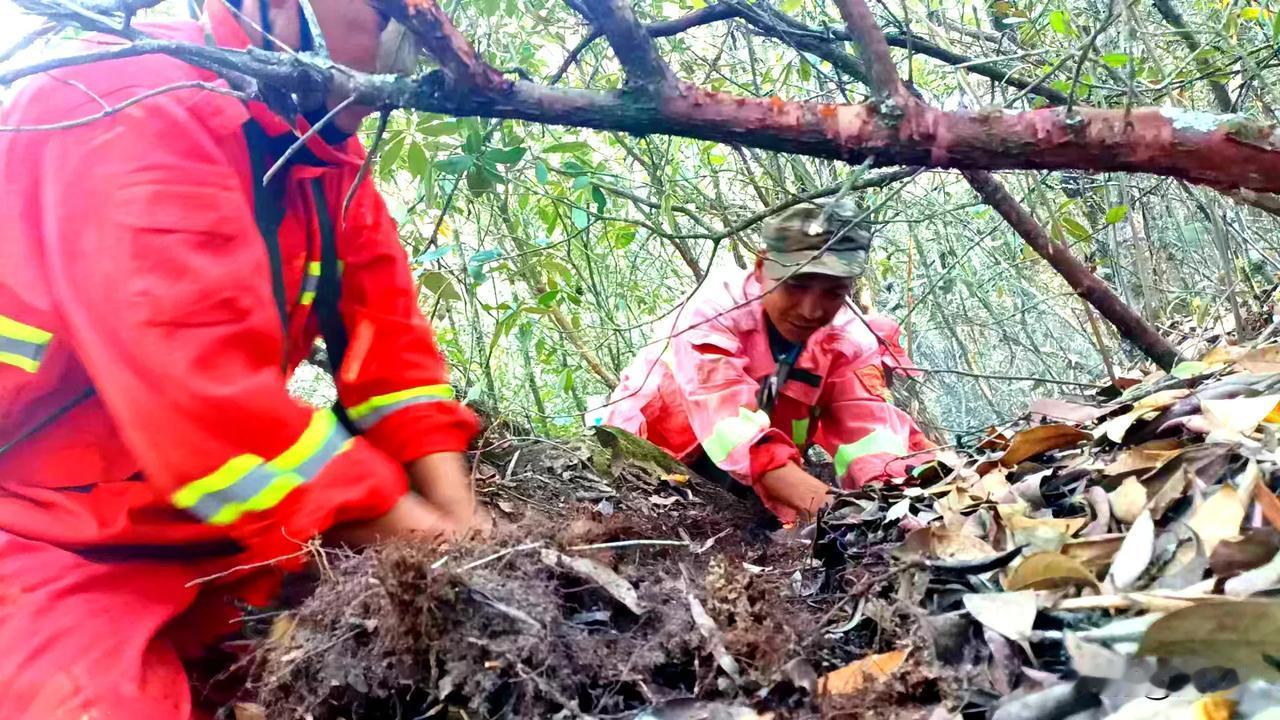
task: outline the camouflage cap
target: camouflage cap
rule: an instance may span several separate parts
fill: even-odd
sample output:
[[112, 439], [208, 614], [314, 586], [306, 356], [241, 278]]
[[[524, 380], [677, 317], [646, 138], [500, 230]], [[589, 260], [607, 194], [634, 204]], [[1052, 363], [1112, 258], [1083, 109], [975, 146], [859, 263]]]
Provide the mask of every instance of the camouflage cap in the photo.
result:
[[765, 276], [778, 281], [793, 274], [812, 273], [852, 278], [860, 277], [864, 271], [872, 237], [864, 224], [853, 224], [866, 213], [855, 202], [845, 201], [793, 207], [774, 217], [765, 225], [762, 232]]

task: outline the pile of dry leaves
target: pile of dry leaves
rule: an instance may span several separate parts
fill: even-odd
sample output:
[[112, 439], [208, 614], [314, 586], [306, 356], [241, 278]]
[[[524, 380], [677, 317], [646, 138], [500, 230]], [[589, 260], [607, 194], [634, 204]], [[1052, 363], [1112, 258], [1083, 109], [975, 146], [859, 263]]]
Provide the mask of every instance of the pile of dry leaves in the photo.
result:
[[[1162, 374], [1116, 383], [1111, 401], [1038, 401], [1019, 426], [992, 431], [975, 451], [946, 455], [947, 468], [921, 487], [880, 490], [842, 498], [824, 521], [817, 554], [833, 569], [847, 556], [859, 563], [866, 544], [895, 530], [907, 533], [895, 550], [898, 602], [915, 607], [939, 665], [969, 668], [960, 693], [936, 717], [990, 717], [1000, 720], [1187, 718], [1218, 719], [1280, 717], [1280, 633], [1280, 503], [1274, 490], [1280, 475], [1277, 435], [1280, 424], [1280, 346], [1260, 349], [1224, 348]], [[861, 599], [861, 612], [883, 612], [880, 601]]]
[[600, 430], [595, 441], [491, 440], [475, 466], [482, 492], [503, 517], [503, 530], [487, 541], [439, 549], [399, 544], [360, 554], [327, 554], [317, 589], [308, 601], [277, 620], [258, 648], [253, 705], [239, 706], [245, 717], [374, 718], [574, 717], [667, 719], [845, 717], [1014, 720], [1277, 717], [1280, 690], [1280, 503], [1274, 490], [1280, 475], [1280, 348], [1221, 349], [1171, 372], [1118, 382], [1098, 397], [1038, 401], [1017, 425], [992, 430], [976, 449], [948, 451], [916, 487], [881, 487], [840, 495], [811, 533], [766, 528], [752, 504], [696, 477], [651, 446], [624, 434]]

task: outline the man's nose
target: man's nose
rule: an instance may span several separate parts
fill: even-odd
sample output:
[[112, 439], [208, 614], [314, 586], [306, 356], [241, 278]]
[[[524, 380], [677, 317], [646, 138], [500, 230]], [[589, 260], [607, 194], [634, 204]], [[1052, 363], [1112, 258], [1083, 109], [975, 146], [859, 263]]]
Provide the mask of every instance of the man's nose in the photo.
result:
[[798, 312], [805, 320], [816, 320], [821, 316], [822, 312], [821, 304], [816, 293], [807, 292], [802, 294], [797, 305]]

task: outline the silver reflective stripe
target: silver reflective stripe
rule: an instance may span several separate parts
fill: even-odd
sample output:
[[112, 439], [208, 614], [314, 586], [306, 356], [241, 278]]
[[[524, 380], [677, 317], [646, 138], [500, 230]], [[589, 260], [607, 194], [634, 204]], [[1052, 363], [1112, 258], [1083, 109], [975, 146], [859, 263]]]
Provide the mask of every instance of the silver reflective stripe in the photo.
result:
[[208, 523], [229, 505], [246, 503], [265, 489], [278, 478], [278, 474], [264, 464], [255, 467], [234, 483], [220, 490], [202, 496], [188, 511]]
[[287, 469], [301, 476], [305, 482], [317, 476], [325, 465], [342, 450], [351, 437], [341, 425], [337, 425], [324, 442], [315, 452], [295, 468]]
[[4, 336], [0, 336], [0, 353], [6, 353], [28, 359], [37, 364], [41, 361], [49, 343], [35, 343]]
[[356, 427], [363, 431], [367, 431], [375, 425], [382, 419], [405, 407], [422, 403], [431, 403], [452, 400], [452, 396], [448, 397], [441, 397], [426, 395], [421, 395], [407, 398], [385, 405], [374, 408], [367, 414], [352, 420]]

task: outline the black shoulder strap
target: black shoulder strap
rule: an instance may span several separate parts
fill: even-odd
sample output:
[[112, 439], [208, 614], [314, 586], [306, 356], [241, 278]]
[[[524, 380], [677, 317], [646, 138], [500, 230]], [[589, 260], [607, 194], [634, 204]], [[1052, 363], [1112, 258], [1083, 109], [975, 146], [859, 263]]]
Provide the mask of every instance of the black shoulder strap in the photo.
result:
[[[320, 233], [320, 272], [314, 304], [321, 333], [325, 343], [331, 372], [336, 381], [339, 375], [348, 345], [347, 328], [338, 308], [341, 295], [341, 281], [334, 223], [321, 182], [317, 179], [312, 181], [311, 185]], [[333, 411], [344, 427], [353, 434], [359, 433], [341, 403], [335, 403]]]
[[270, 266], [272, 289], [281, 325], [287, 339], [288, 333], [288, 317], [279, 236], [279, 231], [285, 212], [283, 182], [278, 175], [264, 186], [263, 180], [270, 166], [269, 138], [258, 123], [250, 120], [243, 126], [251, 164], [251, 179], [253, 191], [255, 221], [264, 241]]

